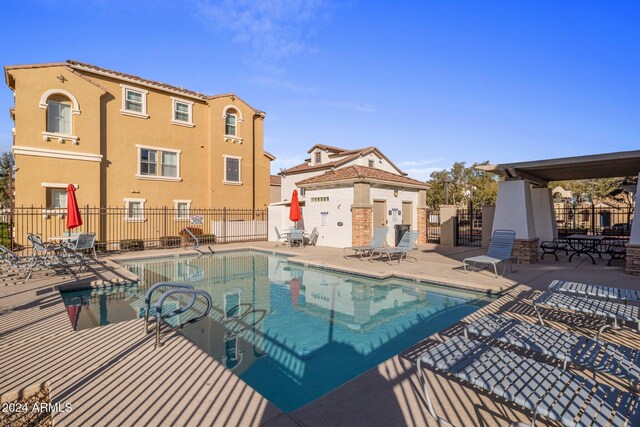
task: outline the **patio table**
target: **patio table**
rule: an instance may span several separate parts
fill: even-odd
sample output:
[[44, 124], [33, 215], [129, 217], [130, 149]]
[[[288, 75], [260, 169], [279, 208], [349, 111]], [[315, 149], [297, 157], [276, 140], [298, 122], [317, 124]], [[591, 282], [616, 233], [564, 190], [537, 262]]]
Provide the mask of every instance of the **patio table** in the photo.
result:
[[585, 254], [591, 258], [593, 264], [597, 264], [591, 253], [597, 253], [600, 258], [601, 254], [598, 247], [604, 238], [604, 236], [589, 235], [581, 234], [574, 234], [564, 238], [567, 240], [571, 254], [568, 261], [570, 263], [575, 255]]

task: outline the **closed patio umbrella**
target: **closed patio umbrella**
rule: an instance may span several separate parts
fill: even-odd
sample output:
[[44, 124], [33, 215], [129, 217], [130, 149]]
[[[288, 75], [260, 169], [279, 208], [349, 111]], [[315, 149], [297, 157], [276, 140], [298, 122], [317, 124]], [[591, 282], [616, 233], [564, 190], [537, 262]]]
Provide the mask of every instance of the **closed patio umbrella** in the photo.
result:
[[75, 228], [83, 224], [75, 194], [75, 187], [72, 183], [67, 186], [67, 209], [66, 226], [70, 233], [72, 228]]
[[297, 190], [294, 189], [292, 195], [291, 203], [290, 208], [289, 219], [294, 222], [297, 227], [297, 222], [299, 222], [301, 218], [300, 205], [299, 206], [298, 194]]

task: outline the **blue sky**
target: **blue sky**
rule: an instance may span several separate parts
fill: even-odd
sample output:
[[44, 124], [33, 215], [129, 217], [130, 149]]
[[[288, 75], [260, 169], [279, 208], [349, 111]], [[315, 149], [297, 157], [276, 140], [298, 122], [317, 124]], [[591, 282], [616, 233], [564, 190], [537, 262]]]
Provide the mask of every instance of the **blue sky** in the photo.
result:
[[[154, 1], [8, 0], [0, 17], [0, 58], [3, 65], [59, 61], [74, 59], [211, 94], [234, 92], [255, 107], [266, 111], [265, 148], [279, 158], [272, 166], [272, 172], [302, 162], [308, 148], [317, 143], [353, 148], [375, 145], [413, 177], [426, 179], [431, 171], [450, 167], [454, 161], [483, 161], [502, 162], [640, 149], [640, 1], [399, 1], [248, 0]], [[12, 92], [4, 85], [0, 92], [0, 151], [10, 150], [12, 124], [7, 109], [13, 105]]]

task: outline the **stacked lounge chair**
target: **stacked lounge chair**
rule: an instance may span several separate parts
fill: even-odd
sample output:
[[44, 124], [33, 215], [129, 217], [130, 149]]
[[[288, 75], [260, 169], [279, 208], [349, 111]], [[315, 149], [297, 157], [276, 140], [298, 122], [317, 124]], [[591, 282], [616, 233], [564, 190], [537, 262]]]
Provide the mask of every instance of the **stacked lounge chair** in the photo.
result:
[[635, 328], [640, 332], [639, 306], [635, 305], [629, 305], [603, 300], [576, 296], [548, 291], [544, 291], [537, 297], [533, 299], [533, 305], [541, 325], [545, 324], [539, 310], [538, 306], [546, 306], [555, 309], [565, 309], [595, 316], [600, 316], [612, 321], [612, 324], [608, 323], [605, 324], [597, 331], [596, 338], [606, 329], [612, 327], [617, 328], [622, 325], [622, 322], [629, 322], [637, 324]]
[[[423, 364], [428, 366], [516, 404], [533, 412], [532, 427], [537, 416], [542, 416], [566, 426], [598, 426], [635, 427], [640, 426], [640, 395], [619, 390], [547, 364], [461, 336], [457, 336], [426, 351], [418, 358], [417, 368], [429, 412], [439, 423], [450, 425], [447, 420], [437, 415], [434, 409], [423, 372]], [[524, 423], [515, 423], [511, 425], [524, 425]]]
[[490, 314], [468, 325], [465, 330], [465, 336], [472, 335], [490, 337], [510, 345], [527, 350], [536, 352], [548, 357], [561, 361], [565, 369], [569, 363], [590, 369], [594, 372], [606, 373], [630, 381], [632, 387], [637, 388], [640, 381], [640, 350], [617, 344], [602, 341], [544, 326], [527, 323], [511, 318]]
[[587, 297], [602, 298], [612, 301], [629, 302], [640, 303], [640, 290], [635, 290], [618, 288], [601, 285], [587, 284], [583, 283], [559, 280], [554, 280], [549, 286], [549, 290], [555, 292], [578, 295]]

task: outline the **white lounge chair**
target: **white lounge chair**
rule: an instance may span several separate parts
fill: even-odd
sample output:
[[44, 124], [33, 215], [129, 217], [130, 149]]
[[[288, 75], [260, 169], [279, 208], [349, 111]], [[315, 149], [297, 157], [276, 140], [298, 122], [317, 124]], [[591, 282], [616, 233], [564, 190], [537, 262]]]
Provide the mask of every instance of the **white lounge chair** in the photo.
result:
[[[502, 275], [505, 273], [507, 263], [511, 264], [511, 270], [513, 273], [512, 260], [512, 251], [515, 239], [516, 232], [512, 230], [494, 230], [487, 254], [463, 259], [463, 267], [466, 274], [467, 270], [467, 263], [478, 264], [489, 264], [493, 265], [496, 278], [498, 277], [497, 269], [497, 265], [500, 261], [504, 263]], [[516, 260], [516, 266], [519, 262], [519, 256]]]
[[389, 227], [385, 226], [381, 226], [374, 229], [373, 235], [372, 235], [370, 243], [367, 245], [355, 246], [343, 248], [343, 255], [346, 259], [346, 250], [352, 250], [355, 252], [354, 256], [358, 257], [358, 253], [360, 253], [360, 258], [365, 255], [370, 254], [371, 251], [377, 248], [381, 248], [386, 246], [386, 237], [388, 233]]
[[387, 247], [372, 249], [370, 259], [372, 259], [375, 254], [383, 255], [387, 255], [389, 261], [391, 261], [392, 257], [399, 254], [398, 263], [404, 258], [406, 259], [409, 252], [414, 248], [418, 238], [419, 234], [417, 231], [406, 231], [399, 243], [397, 247]]

